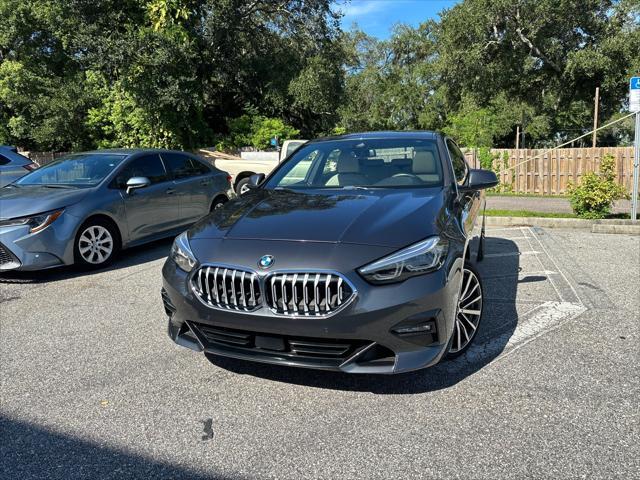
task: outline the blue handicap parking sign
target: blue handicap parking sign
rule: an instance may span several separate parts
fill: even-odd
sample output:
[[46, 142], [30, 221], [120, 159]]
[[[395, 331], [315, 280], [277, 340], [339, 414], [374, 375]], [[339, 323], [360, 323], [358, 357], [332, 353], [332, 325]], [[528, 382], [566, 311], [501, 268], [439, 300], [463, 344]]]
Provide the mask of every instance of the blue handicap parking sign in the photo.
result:
[[640, 90], [640, 77], [632, 77], [630, 83], [630, 89], [633, 90]]

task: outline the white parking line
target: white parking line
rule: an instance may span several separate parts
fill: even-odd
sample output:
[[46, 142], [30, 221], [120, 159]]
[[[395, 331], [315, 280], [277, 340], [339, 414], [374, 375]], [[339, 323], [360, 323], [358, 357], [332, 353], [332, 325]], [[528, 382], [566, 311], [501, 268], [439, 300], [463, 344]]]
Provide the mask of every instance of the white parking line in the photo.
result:
[[521, 252], [517, 251], [519, 252], [507, 252], [503, 253], [485, 254], [484, 257], [487, 258], [495, 258], [504, 257], [515, 256], [532, 255], [536, 255], [542, 253], [538, 251], [527, 251]]
[[[549, 301], [544, 301], [515, 318], [515, 325], [511, 327], [497, 327], [495, 336], [488, 332], [483, 343], [476, 343], [461, 357], [452, 362], [454, 369], [456, 365], [461, 368], [485, 359], [490, 359], [488, 365], [510, 355], [517, 350], [547, 333], [555, 330], [587, 310], [572, 284], [540, 240], [534, 230], [529, 227], [515, 227], [523, 235], [519, 238], [525, 241], [529, 249], [521, 252], [510, 252], [490, 254], [484, 257], [495, 258], [524, 255], [534, 255], [536, 263], [542, 268], [538, 271], [523, 271], [506, 275], [483, 276], [484, 280], [497, 279], [511, 277], [523, 278], [539, 275], [544, 275], [557, 295], [557, 300]], [[507, 237], [494, 237], [511, 240]], [[519, 304], [517, 297], [514, 303]], [[514, 229], [497, 229], [501, 230], [516, 230]]]

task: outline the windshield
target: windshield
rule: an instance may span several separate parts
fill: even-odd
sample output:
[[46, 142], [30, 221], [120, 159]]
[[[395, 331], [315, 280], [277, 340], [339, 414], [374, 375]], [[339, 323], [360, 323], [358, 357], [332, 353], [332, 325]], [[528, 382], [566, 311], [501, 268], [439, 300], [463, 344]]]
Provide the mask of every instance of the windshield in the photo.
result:
[[108, 154], [76, 154], [61, 158], [26, 175], [15, 182], [16, 185], [37, 185], [83, 187], [89, 187], [97, 185], [103, 180], [122, 162], [126, 155]]
[[316, 189], [321, 188], [376, 188], [431, 187], [443, 185], [442, 166], [435, 140], [396, 138], [394, 139], [356, 139], [325, 141], [306, 145], [296, 152], [267, 182], [266, 188]]

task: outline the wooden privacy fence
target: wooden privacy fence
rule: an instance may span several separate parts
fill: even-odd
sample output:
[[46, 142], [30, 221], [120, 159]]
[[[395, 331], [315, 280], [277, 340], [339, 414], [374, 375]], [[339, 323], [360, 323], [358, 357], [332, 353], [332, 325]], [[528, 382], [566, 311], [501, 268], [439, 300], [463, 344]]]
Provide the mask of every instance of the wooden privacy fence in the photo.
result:
[[25, 151], [20, 151], [19, 153], [29, 158], [40, 166], [42, 166], [52, 162], [54, 160], [68, 154], [68, 152], [47, 152]]
[[[612, 155], [616, 161], [617, 182], [624, 186], [628, 191], [632, 191], [633, 167], [633, 147], [600, 147], [596, 148], [567, 148], [548, 151], [544, 149], [493, 149], [492, 154], [499, 156], [494, 162], [494, 168], [502, 185], [509, 186], [514, 193], [530, 193], [552, 195], [567, 193], [568, 183], [579, 184], [582, 176], [588, 172], [598, 171], [601, 159], [608, 154]], [[469, 163], [472, 168], [481, 168], [477, 153], [471, 150], [464, 153]]]

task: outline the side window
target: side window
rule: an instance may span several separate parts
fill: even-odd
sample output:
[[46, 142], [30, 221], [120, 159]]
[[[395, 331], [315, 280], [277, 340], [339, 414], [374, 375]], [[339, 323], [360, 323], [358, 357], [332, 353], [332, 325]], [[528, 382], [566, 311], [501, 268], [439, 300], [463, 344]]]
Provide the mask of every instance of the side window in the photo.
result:
[[313, 150], [296, 164], [280, 181], [280, 185], [289, 185], [302, 182], [308, 179], [310, 175], [314, 173], [314, 164], [319, 154], [319, 150]]
[[337, 161], [340, 155], [340, 150], [336, 149], [331, 151], [328, 156], [326, 161], [324, 167], [322, 174], [325, 175], [336, 173], [337, 169]]
[[206, 174], [211, 170], [201, 163], [185, 155], [174, 153], [164, 153], [162, 157], [173, 179], [179, 179]]
[[458, 184], [461, 184], [466, 178], [468, 171], [468, 167], [464, 155], [453, 141], [449, 139], [446, 140], [447, 146], [451, 159], [455, 177]]
[[190, 159], [192, 166], [193, 171], [195, 176], [204, 175], [210, 173], [211, 173], [211, 169], [206, 165], [199, 161], [192, 159]]
[[4, 156], [2, 155], [0, 155], [0, 166], [5, 165], [11, 162], [10, 161], [10, 160]]
[[128, 163], [118, 174], [113, 184], [117, 188], [126, 188], [126, 182], [133, 177], [148, 177], [152, 185], [168, 180], [167, 174], [163, 164], [158, 153], [137, 158]]

